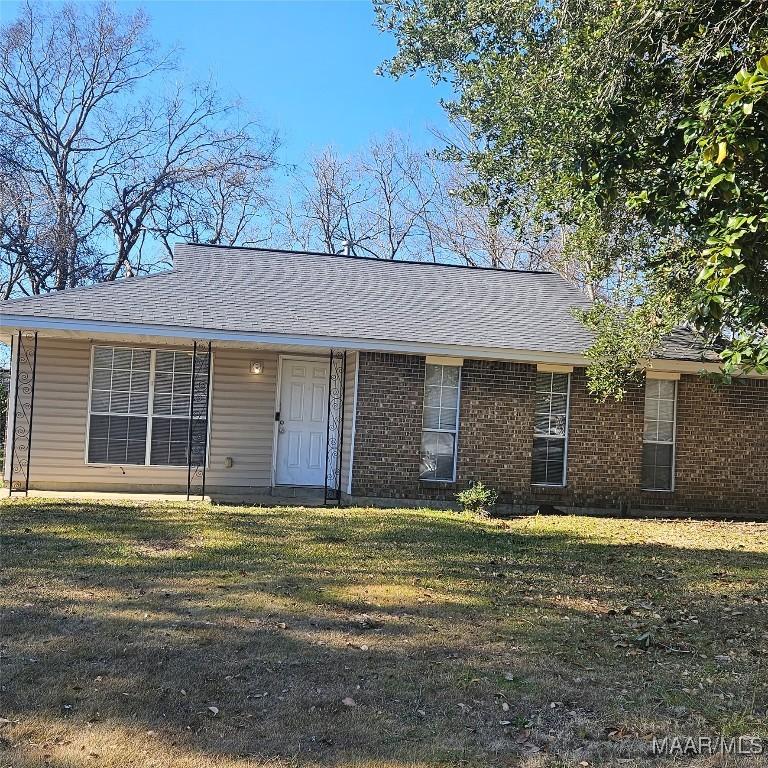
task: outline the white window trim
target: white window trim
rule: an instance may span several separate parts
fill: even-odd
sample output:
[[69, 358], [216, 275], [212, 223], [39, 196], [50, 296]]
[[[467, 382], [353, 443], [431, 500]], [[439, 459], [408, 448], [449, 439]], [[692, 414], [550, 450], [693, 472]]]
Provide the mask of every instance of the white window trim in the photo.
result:
[[[570, 414], [570, 403], [572, 379], [571, 373], [567, 371], [547, 371], [539, 370], [538, 373], [547, 373], [551, 376], [558, 374], [565, 374], [568, 378], [566, 397], [566, 412], [564, 442], [564, 452], [563, 479], [561, 483], [531, 483], [532, 487], [553, 488], [563, 488], [567, 487], [568, 481], [568, 460], [569, 438]], [[531, 466], [533, 463], [533, 455], [531, 458]], [[535, 428], [534, 429], [534, 438], [536, 437]], [[551, 412], [551, 402], [550, 404], [550, 414]]]
[[[90, 354], [84, 454], [84, 465], [91, 467], [131, 467], [164, 471], [182, 470], [189, 465], [150, 464], [152, 424], [153, 417], [155, 365], [157, 351], [182, 351], [191, 354], [191, 350], [185, 348], [181, 349], [170, 347], [147, 347], [139, 345], [130, 345], [99, 342], [91, 345]], [[145, 464], [137, 464], [102, 462], [92, 462], [88, 461], [89, 451], [89, 440], [91, 416], [91, 406], [94, 352], [96, 347], [110, 347], [114, 349], [137, 349], [150, 351], [150, 386], [148, 398], [148, 414], [132, 414], [140, 418], [147, 418]], [[207, 431], [206, 468], [210, 467], [211, 439], [211, 421], [213, 394], [214, 372], [214, 351], [211, 350], [209, 377], [209, 388], [207, 410]], [[169, 418], [160, 414], [158, 418]], [[118, 414], [130, 416], [130, 414]], [[105, 415], [98, 413], [94, 415]]]
[[[455, 483], [457, 478], [458, 448], [458, 442], [462, 386], [462, 366], [451, 363], [450, 366], [442, 363], [427, 363], [433, 365], [441, 365], [441, 367], [458, 367], [458, 386], [455, 429], [453, 430], [434, 428], [424, 428], [424, 412], [425, 406], [422, 404], [422, 423], [421, 436], [426, 432], [435, 433], [445, 433], [454, 435], [453, 468], [452, 476], [450, 479], [442, 478], [423, 478], [419, 477], [419, 482], [430, 483]], [[425, 377], [424, 390], [426, 396], [426, 379]]]
[[[677, 437], [677, 412], [678, 390], [678, 378], [671, 376], [650, 376], [651, 380], [666, 381], [671, 381], [674, 386], [673, 409], [673, 425], [671, 447], [672, 445], [671, 478], [670, 488], [648, 488], [642, 485], [642, 456], [641, 459], [641, 491], [651, 493], [674, 493], [676, 485], [676, 459]], [[642, 444], [666, 445], [670, 445], [670, 441], [648, 440], [645, 439], [645, 424], [643, 424], [643, 437]], [[645, 420], [645, 391], [644, 393], [644, 422]]]

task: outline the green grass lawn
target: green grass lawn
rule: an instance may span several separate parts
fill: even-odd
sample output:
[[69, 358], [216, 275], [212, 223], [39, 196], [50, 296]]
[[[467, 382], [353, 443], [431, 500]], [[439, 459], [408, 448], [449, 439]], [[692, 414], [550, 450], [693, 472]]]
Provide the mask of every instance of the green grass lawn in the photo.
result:
[[[664, 522], [552, 516], [489, 522], [428, 510], [257, 508], [198, 505], [62, 502], [34, 499], [2, 502], [2, 677], [0, 766], [229, 768], [251, 766], [489, 766], [670, 765], [650, 756], [651, 738], [671, 734], [768, 736], [768, 525], [695, 522]], [[721, 765], [708, 758], [689, 758], [685, 766]], [[758, 765], [762, 762], [729, 758], [726, 765]]]

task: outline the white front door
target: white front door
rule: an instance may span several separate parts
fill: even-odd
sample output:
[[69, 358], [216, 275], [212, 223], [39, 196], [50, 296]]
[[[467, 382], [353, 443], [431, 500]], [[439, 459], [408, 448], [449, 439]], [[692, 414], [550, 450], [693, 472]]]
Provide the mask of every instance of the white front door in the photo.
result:
[[275, 475], [275, 483], [279, 485], [320, 486], [325, 484], [329, 361], [284, 358], [282, 362]]

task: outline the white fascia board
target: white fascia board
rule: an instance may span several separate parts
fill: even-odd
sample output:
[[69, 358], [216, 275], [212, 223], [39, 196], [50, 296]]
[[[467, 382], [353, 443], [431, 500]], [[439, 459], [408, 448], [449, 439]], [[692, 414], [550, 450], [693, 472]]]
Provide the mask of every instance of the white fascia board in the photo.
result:
[[[148, 337], [170, 337], [182, 340], [205, 340], [246, 344], [266, 344], [276, 347], [299, 346], [326, 349], [330, 347], [355, 351], [365, 351], [513, 361], [533, 364], [546, 363], [585, 368], [590, 362], [583, 354], [494, 347], [470, 346], [357, 338], [232, 331], [185, 327], [23, 316], [3, 313], [0, 317], [0, 335], [5, 336], [18, 329], [59, 331], [87, 338], [115, 335], [134, 335]], [[719, 363], [676, 360], [653, 359], [647, 362], [647, 367], [659, 371], [695, 374], [703, 372], [719, 372]], [[768, 375], [749, 373], [750, 378], [768, 378]]]
[[277, 347], [298, 346], [393, 353], [444, 356], [454, 358], [463, 358], [467, 357], [536, 363], [542, 361], [548, 361], [574, 365], [586, 365], [584, 355], [493, 347], [468, 346], [451, 344], [442, 345], [430, 343], [345, 337], [339, 337], [217, 330], [185, 327], [135, 324], [86, 320], [68, 320], [49, 318], [16, 316], [5, 314], [0, 319], [0, 329], [34, 329], [65, 332], [83, 337], [118, 335], [132, 335], [148, 337], [171, 337], [181, 339], [266, 344]]

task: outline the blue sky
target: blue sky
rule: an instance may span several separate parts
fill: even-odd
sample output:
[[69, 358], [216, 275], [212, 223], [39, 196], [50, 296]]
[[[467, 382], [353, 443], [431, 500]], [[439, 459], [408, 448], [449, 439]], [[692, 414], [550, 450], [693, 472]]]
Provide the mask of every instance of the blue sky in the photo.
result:
[[[247, 107], [269, 127], [277, 129], [283, 141], [281, 159], [288, 163], [301, 163], [307, 153], [330, 144], [347, 153], [365, 145], [370, 137], [394, 131], [410, 135], [419, 146], [440, 144], [430, 133], [430, 128], [445, 128], [446, 120], [439, 104], [440, 97], [449, 95], [446, 88], [435, 88], [425, 75], [398, 81], [375, 75], [376, 66], [395, 51], [394, 39], [374, 28], [374, 14], [369, 0], [250, 0], [230, 1], [200, 0], [167, 0], [141, 3], [123, 1], [119, 4], [127, 11], [141, 5], [152, 18], [152, 35], [160, 44], [180, 46], [182, 63], [192, 79], [207, 79], [211, 73], [225, 94], [240, 96]], [[4, 24], [15, 16], [19, 3], [0, 0], [0, 12]]]

